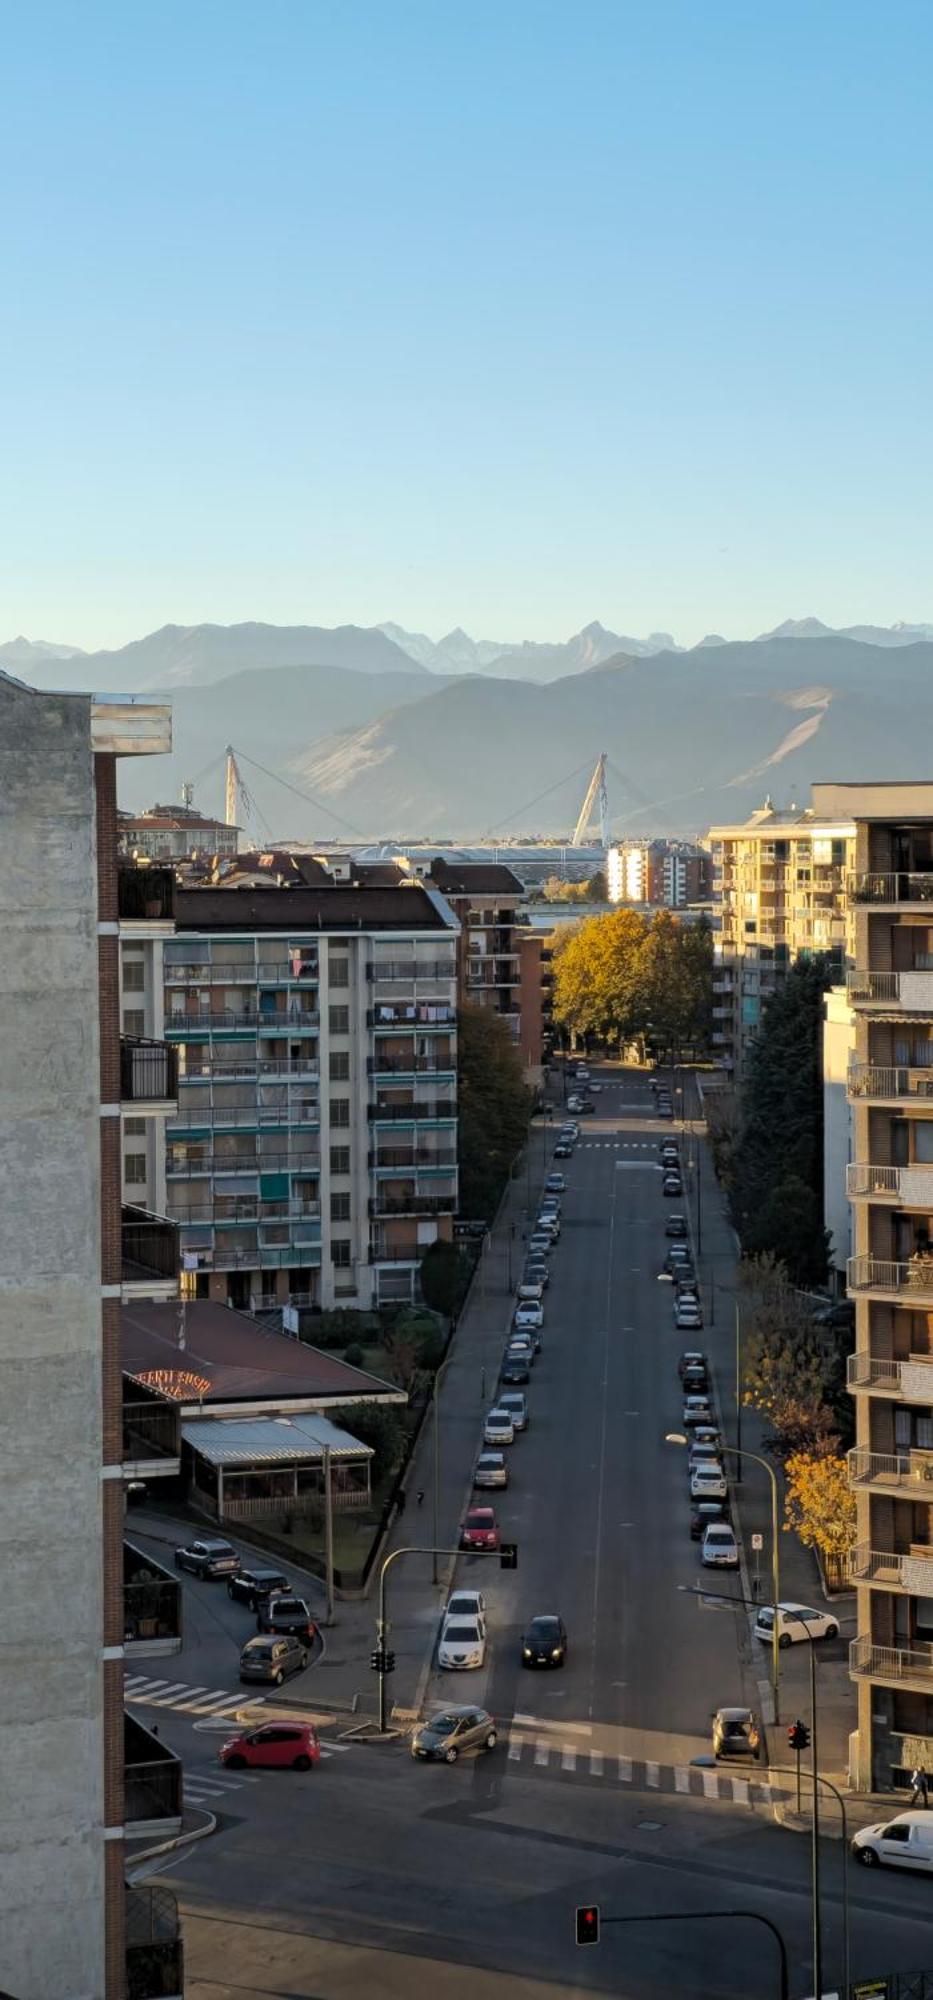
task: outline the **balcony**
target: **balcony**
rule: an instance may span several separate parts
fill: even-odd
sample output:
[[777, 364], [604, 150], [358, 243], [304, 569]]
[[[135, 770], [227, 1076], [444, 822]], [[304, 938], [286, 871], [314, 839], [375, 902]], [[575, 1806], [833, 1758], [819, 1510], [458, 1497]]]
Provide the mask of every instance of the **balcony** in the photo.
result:
[[850, 1484], [895, 1493], [905, 1498], [933, 1498], [933, 1452], [914, 1449], [894, 1454], [875, 1453], [862, 1446], [855, 1446], [846, 1454]]
[[369, 1105], [368, 1116], [374, 1123], [401, 1123], [455, 1121], [457, 1116], [456, 1102], [452, 1100], [448, 1102], [414, 1102], [409, 1104]]
[[182, 1643], [181, 1610], [181, 1587], [179, 1581], [150, 1557], [124, 1541], [123, 1556], [124, 1647], [126, 1656], [151, 1656], [178, 1653]]
[[434, 1216], [454, 1213], [458, 1197], [454, 1189], [445, 1194], [423, 1194], [415, 1189], [403, 1194], [379, 1194], [369, 1200], [369, 1212], [372, 1217], [414, 1215]]
[[446, 1058], [440, 1054], [436, 1056], [394, 1055], [378, 1055], [367, 1058], [367, 1070], [372, 1075], [442, 1075], [451, 1076], [456, 1073], [456, 1061], [453, 1054]]
[[849, 1652], [849, 1671], [853, 1676], [866, 1678], [889, 1685], [910, 1685], [925, 1690], [933, 1687], [933, 1645], [925, 1643], [906, 1648], [877, 1645], [866, 1635], [860, 1635], [851, 1641]]
[[320, 1173], [320, 1154], [312, 1152], [263, 1154], [253, 1152], [237, 1154], [221, 1153], [207, 1149], [197, 1152], [192, 1149], [186, 1158], [180, 1159], [169, 1153], [166, 1164], [167, 1178], [210, 1177], [229, 1177], [241, 1174], [296, 1173]]
[[239, 1196], [217, 1196], [213, 1201], [173, 1204], [172, 1218], [181, 1228], [198, 1224], [214, 1226], [234, 1225], [240, 1223], [262, 1223], [319, 1218], [321, 1213], [321, 1200], [314, 1198], [293, 1198], [286, 1200], [264, 1200], [254, 1194]]
[[260, 1057], [258, 1053], [237, 1049], [226, 1055], [218, 1047], [202, 1053], [190, 1047], [186, 1052], [186, 1065], [178, 1080], [182, 1086], [207, 1081], [246, 1081], [257, 1079], [276, 1078], [313, 1081], [319, 1080], [319, 1062], [316, 1054], [282, 1059]]
[[906, 905], [926, 905], [933, 902], [933, 870], [920, 870], [903, 872], [876, 872], [852, 871], [847, 874], [847, 894], [850, 902], [885, 907], [900, 907]]
[[901, 971], [852, 971], [847, 974], [846, 985], [849, 1002], [854, 1007], [872, 1007], [880, 1012], [911, 1013], [933, 1017], [933, 970], [917, 969]]
[[166, 1122], [166, 1136], [169, 1142], [186, 1133], [215, 1132], [224, 1128], [245, 1128], [253, 1131], [270, 1127], [316, 1126], [321, 1122], [318, 1100], [304, 1102], [296, 1096], [275, 1103], [260, 1099], [244, 1106], [187, 1105], [183, 1114]]
[[121, 1245], [121, 1285], [123, 1302], [138, 1298], [150, 1299], [171, 1298], [177, 1295], [179, 1257], [177, 1225], [165, 1218], [158, 1218], [139, 1208], [125, 1205], [122, 1210]]
[[295, 1007], [285, 1011], [240, 1010], [226, 1009], [217, 1010], [197, 1009], [187, 1012], [179, 1010], [167, 1012], [165, 1019], [165, 1034], [180, 1036], [222, 1034], [292, 1034], [319, 1029], [320, 1015], [318, 1010]]
[[124, 1478], [149, 1482], [153, 1478], [178, 1476], [180, 1469], [180, 1418], [177, 1406], [154, 1395], [146, 1395], [143, 1387], [132, 1382], [131, 1378], [124, 1378], [122, 1457]]
[[847, 1360], [847, 1386], [853, 1390], [867, 1390], [892, 1396], [899, 1400], [912, 1401], [933, 1405], [933, 1356], [913, 1355], [901, 1360], [875, 1358], [871, 1355], [859, 1352], [849, 1356]]
[[457, 1152], [451, 1149], [433, 1151], [427, 1148], [410, 1147], [406, 1149], [392, 1149], [369, 1152], [368, 1163], [371, 1170], [386, 1172], [420, 1168], [436, 1171], [443, 1170], [449, 1171], [457, 1165]]
[[897, 1103], [905, 1099], [916, 1098], [933, 1100], [933, 1067], [881, 1066], [870, 1063], [855, 1063], [850, 1065], [847, 1078], [847, 1090], [850, 1098], [879, 1103]]
[[395, 1244], [391, 1245], [371, 1245], [368, 1260], [371, 1265], [392, 1264], [406, 1264], [410, 1266], [420, 1265], [426, 1250], [430, 1245], [413, 1243], [408, 1245]]
[[933, 1165], [879, 1166], [856, 1162], [848, 1164], [846, 1172], [847, 1192], [850, 1199], [867, 1199], [927, 1210], [933, 1208]]
[[404, 981], [453, 981], [456, 976], [456, 964], [452, 958], [435, 961], [371, 961], [366, 968], [367, 980], [376, 984]]
[[151, 1836], [170, 1838], [182, 1830], [182, 1767], [179, 1758], [132, 1715], [124, 1712], [125, 1803], [124, 1814], [126, 1836], [131, 1839]]
[[155, 1109], [159, 1111], [176, 1108], [178, 1082], [178, 1052], [164, 1042], [139, 1038], [121, 1037], [120, 1053], [121, 1067], [121, 1103], [136, 1110]]
[[175, 909], [175, 876], [172, 868], [156, 867], [119, 867], [118, 872], [118, 915], [121, 921], [173, 924]]
[[367, 1026], [375, 1033], [396, 1033], [405, 1030], [418, 1033], [448, 1031], [456, 1024], [456, 1008], [438, 1005], [426, 1010], [419, 1008], [401, 1008], [396, 1011], [384, 1006], [367, 1010]]
[[184, 1988], [183, 1948], [180, 1934], [176, 1897], [164, 1888], [128, 1886], [126, 1890], [126, 1934], [125, 1938], [126, 2000], [183, 2000]]
[[933, 1255], [917, 1253], [909, 1261], [894, 1261], [866, 1255], [849, 1258], [847, 1268], [847, 1288], [849, 1292], [864, 1292], [919, 1306], [933, 1306]]
[[852, 1556], [851, 1576], [854, 1581], [876, 1584], [883, 1588], [906, 1591], [920, 1596], [933, 1596], [933, 1548], [927, 1545], [915, 1545], [907, 1552], [879, 1552], [860, 1545]]

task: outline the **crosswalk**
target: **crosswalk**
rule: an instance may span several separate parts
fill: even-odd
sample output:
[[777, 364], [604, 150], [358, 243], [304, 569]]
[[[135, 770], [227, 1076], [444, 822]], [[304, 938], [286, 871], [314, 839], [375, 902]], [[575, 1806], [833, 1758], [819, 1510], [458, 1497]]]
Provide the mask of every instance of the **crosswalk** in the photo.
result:
[[168, 1709], [183, 1713], [220, 1716], [262, 1703], [264, 1698], [251, 1695], [244, 1690], [212, 1689], [207, 1685], [197, 1686], [183, 1682], [175, 1682], [138, 1675], [125, 1677], [124, 1696], [127, 1701], [150, 1707]]
[[596, 1150], [624, 1150], [651, 1154], [659, 1165], [658, 1140], [655, 1135], [651, 1140], [631, 1140], [620, 1137], [582, 1140], [578, 1142], [577, 1151]]
[[650, 1790], [745, 1805], [770, 1805], [773, 1795], [771, 1786], [766, 1782], [703, 1765], [670, 1765], [592, 1748], [578, 1741], [564, 1741], [556, 1731], [536, 1734], [525, 1725], [512, 1723], [507, 1736], [507, 1762], [569, 1776], [601, 1779], [638, 1790]]

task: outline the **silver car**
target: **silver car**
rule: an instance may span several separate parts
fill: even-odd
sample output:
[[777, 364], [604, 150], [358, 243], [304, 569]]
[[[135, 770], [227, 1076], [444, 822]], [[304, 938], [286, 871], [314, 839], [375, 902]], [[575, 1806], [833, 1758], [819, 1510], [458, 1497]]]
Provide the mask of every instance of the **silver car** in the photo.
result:
[[498, 1741], [495, 1720], [486, 1710], [470, 1706], [455, 1706], [443, 1709], [414, 1731], [411, 1742], [411, 1753], [417, 1759], [439, 1759], [451, 1764], [466, 1749], [492, 1750]]
[[485, 1488], [506, 1487], [508, 1483], [508, 1467], [502, 1451], [483, 1451], [477, 1460], [474, 1471], [473, 1488]]
[[515, 1431], [524, 1431], [528, 1425], [528, 1413], [526, 1396], [520, 1391], [516, 1390], [502, 1393], [498, 1400], [498, 1407], [509, 1411]]

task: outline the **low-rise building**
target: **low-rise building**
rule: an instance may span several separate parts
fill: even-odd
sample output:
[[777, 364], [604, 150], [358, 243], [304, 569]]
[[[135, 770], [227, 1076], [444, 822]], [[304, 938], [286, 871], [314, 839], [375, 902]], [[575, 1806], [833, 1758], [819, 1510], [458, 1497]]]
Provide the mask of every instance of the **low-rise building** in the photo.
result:
[[120, 852], [127, 858], [171, 863], [199, 856], [236, 855], [239, 829], [222, 821], [205, 816], [189, 805], [156, 805], [137, 815], [123, 812], [117, 817]]

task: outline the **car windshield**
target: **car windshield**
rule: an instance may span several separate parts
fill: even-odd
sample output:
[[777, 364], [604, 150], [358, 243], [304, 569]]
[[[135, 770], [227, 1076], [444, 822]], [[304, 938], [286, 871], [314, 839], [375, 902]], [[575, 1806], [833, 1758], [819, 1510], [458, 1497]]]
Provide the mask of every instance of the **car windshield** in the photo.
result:
[[462, 1617], [475, 1618], [478, 1613], [479, 1607], [474, 1599], [468, 1596], [454, 1596], [449, 1601], [447, 1609], [448, 1617]]
[[549, 1639], [556, 1638], [559, 1634], [559, 1623], [556, 1617], [544, 1616], [534, 1618], [529, 1628], [530, 1636]]

